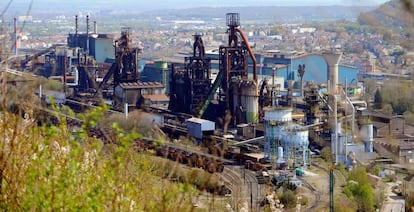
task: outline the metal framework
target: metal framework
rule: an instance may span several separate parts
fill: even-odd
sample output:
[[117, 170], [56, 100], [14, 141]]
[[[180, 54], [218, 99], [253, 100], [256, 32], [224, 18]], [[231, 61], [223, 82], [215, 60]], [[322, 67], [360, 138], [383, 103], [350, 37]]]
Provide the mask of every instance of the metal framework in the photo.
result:
[[115, 49], [115, 58], [116, 62], [112, 64], [112, 65], [108, 72], [105, 76], [103, 80], [100, 85], [101, 89], [105, 83], [106, 84], [113, 75], [113, 84], [114, 88], [121, 83], [128, 82], [137, 82], [139, 79], [138, 64], [142, 51], [140, 48], [131, 48], [130, 45], [131, 40], [130, 39], [130, 28], [123, 28], [121, 33], [121, 37], [115, 41], [114, 45]]
[[185, 57], [185, 62], [184, 69], [180, 69], [174, 66], [172, 68], [170, 88], [170, 109], [174, 111], [190, 114], [197, 114], [199, 110], [201, 110], [203, 104], [209, 96], [209, 92], [211, 88], [210, 74], [211, 68], [211, 59], [206, 57], [205, 53], [205, 49], [201, 35], [194, 35], [193, 51], [193, 55], [189, 57]]
[[218, 94], [218, 101], [220, 109], [216, 115], [219, 117], [224, 117], [229, 113], [233, 118], [237, 116], [242, 104], [241, 99], [236, 97], [241, 95], [240, 87], [240, 83], [248, 80], [248, 55], [253, 62], [253, 81], [257, 84], [256, 59], [244, 33], [239, 29], [240, 25], [239, 13], [228, 13], [226, 16], [226, 21], [228, 28], [228, 42], [226, 46], [220, 46], [219, 51], [219, 73], [206, 100], [198, 113], [198, 117], [202, 117], [217, 89], [220, 88]]

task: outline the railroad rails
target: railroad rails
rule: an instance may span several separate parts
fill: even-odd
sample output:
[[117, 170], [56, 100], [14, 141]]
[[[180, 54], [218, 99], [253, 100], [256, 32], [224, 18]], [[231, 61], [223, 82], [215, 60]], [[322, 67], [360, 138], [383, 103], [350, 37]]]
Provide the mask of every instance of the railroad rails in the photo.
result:
[[[156, 156], [163, 157], [192, 167], [201, 168], [210, 173], [223, 172], [224, 167], [224, 163], [234, 163], [231, 161], [226, 159], [191, 149], [166, 142], [162, 142], [154, 139], [147, 138], [142, 138], [133, 142], [138, 148], [138, 150], [154, 150]], [[88, 135], [100, 139], [105, 143], [116, 143], [116, 137], [111, 129], [94, 126], [87, 129]], [[40, 108], [41, 111], [47, 113], [52, 123], [56, 125], [59, 124], [59, 116], [66, 118], [66, 122], [69, 127], [82, 126], [83, 122], [82, 120], [45, 108]], [[115, 111], [109, 111], [113, 112], [119, 113]]]
[[315, 199], [314, 200], [312, 204], [308, 209], [311, 210], [315, 210], [320, 203], [321, 199], [321, 193], [318, 191], [317, 191], [315, 187], [303, 179], [302, 180], [303, 186], [307, 188], [311, 191], [314, 196]]
[[[177, 144], [167, 142], [163, 142], [149, 138], [143, 138], [134, 142], [139, 151], [146, 150], [153, 150], [156, 156], [162, 157], [191, 167], [200, 168], [210, 173], [222, 173], [225, 164], [237, 164], [253, 171], [261, 171], [266, 169], [266, 166], [258, 161], [258, 160], [243, 153], [233, 152], [227, 149], [223, 149], [217, 146], [210, 146], [205, 152]], [[66, 124], [71, 128], [82, 127], [83, 121], [77, 118], [66, 115], [47, 108], [41, 107], [40, 110], [48, 114], [51, 123], [55, 125], [59, 124], [60, 117], [66, 118]], [[102, 140], [105, 143], [116, 143], [117, 141], [115, 133], [110, 129], [96, 126], [92, 126], [86, 129], [89, 136], [95, 137]], [[179, 114], [172, 113], [168, 111], [156, 111], [164, 116], [164, 121], [163, 125], [171, 125], [172, 130], [174, 125], [175, 131], [181, 129], [185, 134], [186, 130], [182, 124], [188, 117], [178, 113]], [[98, 107], [94, 105], [72, 99], [66, 99], [65, 104], [76, 105], [85, 109], [90, 108], [92, 109]], [[108, 109], [107, 114], [124, 114], [121, 112]], [[152, 111], [161, 109], [151, 108]]]
[[210, 173], [223, 172], [225, 162], [233, 162], [216, 156], [211, 155], [197, 151], [188, 149], [184, 147], [177, 146], [170, 143], [164, 143], [151, 139], [140, 139], [134, 143], [142, 150], [151, 150], [151, 149], [155, 151], [155, 155], [175, 161], [179, 163], [184, 164], [190, 167], [202, 168]]

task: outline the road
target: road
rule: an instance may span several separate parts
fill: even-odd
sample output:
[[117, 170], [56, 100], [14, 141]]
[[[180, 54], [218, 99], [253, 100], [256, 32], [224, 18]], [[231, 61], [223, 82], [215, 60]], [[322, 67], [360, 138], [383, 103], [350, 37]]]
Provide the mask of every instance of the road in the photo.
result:
[[402, 196], [398, 196], [394, 193], [392, 191], [392, 187], [396, 185], [395, 183], [387, 183], [387, 188], [386, 193], [385, 191], [386, 197], [383, 206], [382, 206], [380, 211], [383, 212], [404, 212], [405, 210], [405, 201], [403, 197]]

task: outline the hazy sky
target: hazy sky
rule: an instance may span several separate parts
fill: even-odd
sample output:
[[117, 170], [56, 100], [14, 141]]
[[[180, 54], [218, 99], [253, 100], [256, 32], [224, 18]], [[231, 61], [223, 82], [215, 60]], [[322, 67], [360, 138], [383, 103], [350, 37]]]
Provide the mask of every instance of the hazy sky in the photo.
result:
[[[311, 5], [315, 6], [316, 5], [377, 5], [388, 1], [386, 0], [152, 0], [151, 3], [154, 4], [158, 4], [163, 7], [179, 7], [202, 6], [219, 6], [223, 5], [248, 6], [265, 6], [269, 5], [274, 6], [294, 6], [301, 5], [299, 6]], [[143, 4], [147, 4], [146, 1], [138, 0], [137, 3]]]
[[[335, 5], [344, 5], [363, 6], [367, 5], [372, 6], [387, 2], [387, 0], [120, 0], [73, 0], [67, 1], [61, 0], [33, 0], [33, 9], [41, 7], [45, 7], [50, 8], [62, 6], [68, 6], [73, 9], [84, 8], [90, 6], [101, 9], [111, 9], [128, 8], [128, 6], [133, 6], [133, 8], [140, 8], [140, 10], [169, 9], [176, 9], [206, 6], [214, 7], [227, 6], [302, 6]], [[19, 4], [28, 5], [31, 0], [13, 0], [10, 9]], [[0, 10], [3, 10], [10, 1], [11, 0], [0, 0]]]

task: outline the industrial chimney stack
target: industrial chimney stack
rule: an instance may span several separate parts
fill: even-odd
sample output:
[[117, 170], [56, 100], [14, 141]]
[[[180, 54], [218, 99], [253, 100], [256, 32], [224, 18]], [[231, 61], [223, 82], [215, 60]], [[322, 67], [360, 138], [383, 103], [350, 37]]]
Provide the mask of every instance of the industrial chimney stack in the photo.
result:
[[89, 28], [90, 30], [89, 21], [89, 15], [87, 15], [86, 18], [86, 53], [89, 54]]

